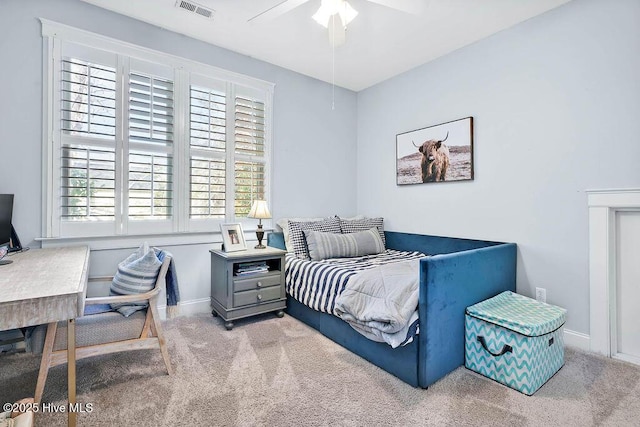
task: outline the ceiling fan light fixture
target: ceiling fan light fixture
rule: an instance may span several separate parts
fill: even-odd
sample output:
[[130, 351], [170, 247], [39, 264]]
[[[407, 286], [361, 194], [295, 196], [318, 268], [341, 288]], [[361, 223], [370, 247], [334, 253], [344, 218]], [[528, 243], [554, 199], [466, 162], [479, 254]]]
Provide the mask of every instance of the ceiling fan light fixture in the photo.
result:
[[345, 26], [351, 22], [356, 17], [358, 13], [346, 0], [322, 0], [321, 5], [317, 12], [313, 15], [313, 19], [325, 28], [329, 28], [329, 21], [332, 16], [338, 14], [342, 22], [342, 25]]
[[328, 31], [329, 40], [330, 46], [334, 47], [338, 47], [343, 45], [346, 41], [346, 28], [340, 21], [339, 17], [334, 15], [332, 19], [329, 20]]

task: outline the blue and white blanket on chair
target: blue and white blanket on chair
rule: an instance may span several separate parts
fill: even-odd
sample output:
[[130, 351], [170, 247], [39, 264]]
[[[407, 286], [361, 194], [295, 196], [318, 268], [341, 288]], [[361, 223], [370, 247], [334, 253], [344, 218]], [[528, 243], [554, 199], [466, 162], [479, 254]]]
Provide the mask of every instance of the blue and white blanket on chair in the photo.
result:
[[153, 248], [158, 258], [163, 263], [165, 256], [169, 255], [171, 259], [166, 275], [166, 289], [167, 311], [167, 318], [174, 318], [178, 313], [178, 303], [180, 299], [180, 296], [176, 269], [173, 255], [166, 251], [157, 248]]

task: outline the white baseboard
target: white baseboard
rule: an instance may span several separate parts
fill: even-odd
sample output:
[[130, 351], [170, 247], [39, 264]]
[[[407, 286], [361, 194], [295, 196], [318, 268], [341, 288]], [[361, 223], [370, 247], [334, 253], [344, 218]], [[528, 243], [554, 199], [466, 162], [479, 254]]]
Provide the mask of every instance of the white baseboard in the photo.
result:
[[586, 334], [581, 333], [566, 329], [564, 331], [564, 345], [570, 347], [575, 348], [586, 351], [590, 351], [590, 336]]
[[612, 356], [612, 358], [620, 360], [638, 365], [640, 365], [640, 357], [634, 356], [635, 355], [630, 355], [618, 353], [618, 354]]
[[[201, 298], [193, 300], [184, 301], [178, 302], [178, 316], [189, 316], [202, 313], [211, 313], [210, 298]], [[161, 319], [166, 320], [166, 305], [157, 307], [161, 318]]]

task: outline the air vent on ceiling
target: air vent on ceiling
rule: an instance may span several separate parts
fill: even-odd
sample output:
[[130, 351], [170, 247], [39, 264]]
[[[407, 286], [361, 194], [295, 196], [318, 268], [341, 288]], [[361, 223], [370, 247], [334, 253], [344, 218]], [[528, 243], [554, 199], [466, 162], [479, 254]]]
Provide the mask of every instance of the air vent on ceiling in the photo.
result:
[[206, 18], [213, 18], [214, 10], [208, 8], [191, 1], [181, 0], [176, 0], [176, 7], [183, 9], [189, 12], [194, 13]]

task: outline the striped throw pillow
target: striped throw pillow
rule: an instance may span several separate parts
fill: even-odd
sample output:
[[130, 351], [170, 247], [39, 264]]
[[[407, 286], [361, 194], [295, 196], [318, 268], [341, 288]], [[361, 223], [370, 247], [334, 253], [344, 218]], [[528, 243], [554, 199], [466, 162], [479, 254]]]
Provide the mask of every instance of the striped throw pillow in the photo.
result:
[[346, 234], [351, 233], [368, 230], [374, 227], [378, 229], [381, 238], [383, 243], [386, 247], [386, 241], [384, 233], [383, 219], [381, 216], [376, 218], [368, 218], [352, 220], [340, 219], [340, 225], [342, 232]]
[[[139, 294], [147, 292], [154, 288], [162, 264], [156, 255], [153, 249], [145, 242], [139, 249], [128, 257], [118, 265], [118, 269], [113, 279], [110, 290], [110, 295], [124, 295]], [[117, 304], [111, 304], [111, 307], [127, 317], [139, 310], [145, 309], [148, 305], [146, 301]]]
[[311, 260], [320, 260], [330, 258], [335, 258], [354, 257], [381, 253], [385, 252], [385, 247], [376, 228], [375, 227], [365, 231], [346, 234], [341, 234], [327, 233], [308, 230], [304, 231]]
[[309, 222], [303, 222], [289, 221], [289, 231], [290, 241], [293, 247], [294, 253], [296, 257], [306, 260], [310, 259], [305, 236], [303, 230], [309, 230], [333, 233], [341, 233], [340, 222], [335, 216], [321, 221]]

